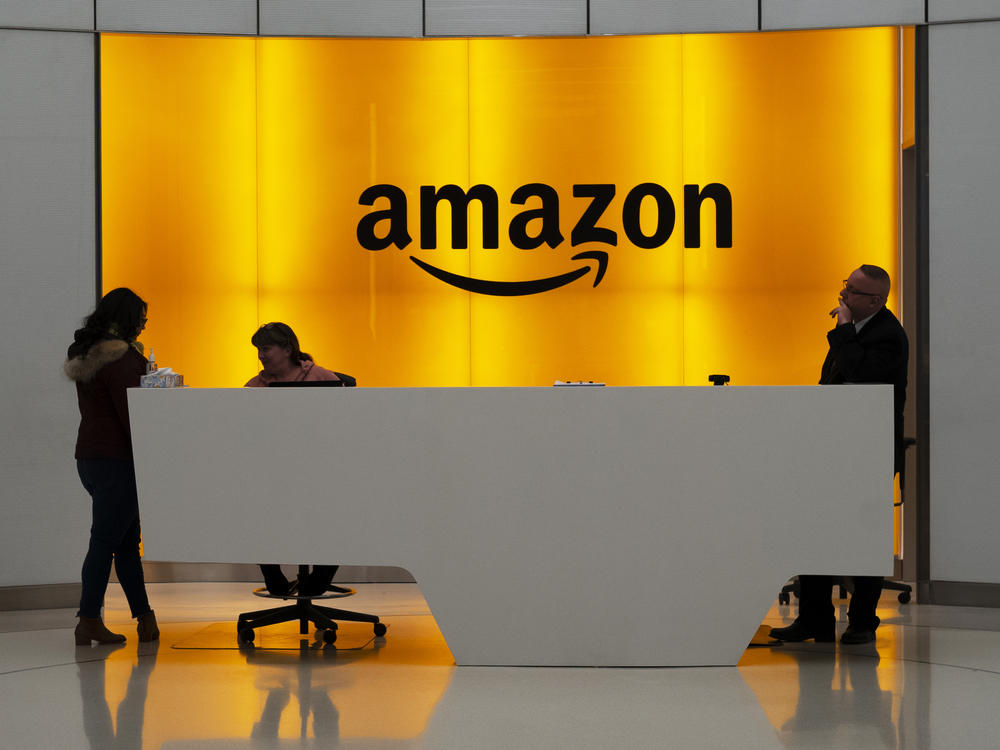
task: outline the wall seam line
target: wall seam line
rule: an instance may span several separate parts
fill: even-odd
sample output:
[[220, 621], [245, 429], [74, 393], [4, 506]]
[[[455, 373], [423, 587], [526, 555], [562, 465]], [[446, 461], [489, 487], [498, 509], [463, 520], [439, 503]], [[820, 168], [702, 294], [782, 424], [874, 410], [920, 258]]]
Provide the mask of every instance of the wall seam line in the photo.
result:
[[102, 295], [103, 278], [103, 204], [102, 189], [101, 108], [102, 104], [101, 93], [101, 36], [95, 32], [94, 37], [94, 161], [95, 215], [94, 237], [95, 245], [95, 288], [96, 300], [99, 301]]

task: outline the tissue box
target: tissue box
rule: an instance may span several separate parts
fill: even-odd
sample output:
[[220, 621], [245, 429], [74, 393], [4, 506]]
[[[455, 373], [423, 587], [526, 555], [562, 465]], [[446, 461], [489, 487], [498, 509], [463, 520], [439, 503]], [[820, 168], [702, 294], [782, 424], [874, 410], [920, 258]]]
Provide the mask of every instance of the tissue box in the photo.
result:
[[171, 388], [183, 386], [183, 376], [166, 368], [152, 373], [141, 376], [140, 387], [145, 388]]

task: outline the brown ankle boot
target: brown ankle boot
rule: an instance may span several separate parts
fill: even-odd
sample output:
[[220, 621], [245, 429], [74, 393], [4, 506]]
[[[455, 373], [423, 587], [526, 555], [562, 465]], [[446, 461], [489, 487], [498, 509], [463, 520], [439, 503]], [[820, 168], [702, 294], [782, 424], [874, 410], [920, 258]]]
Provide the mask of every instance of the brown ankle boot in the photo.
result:
[[137, 627], [138, 636], [140, 642], [150, 642], [158, 640], [160, 634], [155, 617], [155, 613], [151, 610], [137, 618], [138, 622]]
[[75, 645], [90, 645], [92, 641], [102, 644], [122, 643], [126, 641], [126, 636], [112, 632], [106, 628], [101, 618], [90, 618], [81, 616], [75, 631]]

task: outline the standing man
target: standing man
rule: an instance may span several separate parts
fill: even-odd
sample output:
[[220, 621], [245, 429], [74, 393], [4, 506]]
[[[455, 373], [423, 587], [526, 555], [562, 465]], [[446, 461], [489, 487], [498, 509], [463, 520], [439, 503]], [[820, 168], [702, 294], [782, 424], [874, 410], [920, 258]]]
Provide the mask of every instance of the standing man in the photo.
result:
[[[897, 474], [903, 470], [904, 451], [903, 432], [903, 411], [907, 381], [908, 339], [899, 321], [885, 306], [890, 287], [890, 278], [886, 271], [878, 266], [862, 265], [845, 280], [838, 306], [829, 313], [837, 321], [834, 329], [828, 332], [829, 350], [822, 367], [820, 384], [867, 383], [886, 383], [894, 386], [894, 469]], [[790, 626], [770, 629], [771, 638], [793, 642], [813, 639], [817, 642], [833, 642], [836, 635], [835, 611], [831, 599], [833, 576], [800, 576], [799, 615]], [[841, 644], [859, 644], [873, 642], [879, 622], [876, 609], [882, 587], [882, 577], [856, 576], [848, 613], [849, 625], [841, 637]]]

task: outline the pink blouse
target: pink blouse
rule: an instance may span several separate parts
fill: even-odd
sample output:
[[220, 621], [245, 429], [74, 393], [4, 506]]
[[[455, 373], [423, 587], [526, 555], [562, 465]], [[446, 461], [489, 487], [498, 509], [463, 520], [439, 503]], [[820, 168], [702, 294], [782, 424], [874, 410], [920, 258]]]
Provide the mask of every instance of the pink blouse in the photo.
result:
[[[321, 367], [309, 360], [300, 363], [299, 368], [293, 372], [292, 377], [281, 378], [282, 382], [317, 381], [323, 381], [340, 380], [334, 372]], [[276, 378], [269, 376], [263, 371], [246, 383], [244, 387], [266, 387], [272, 382], [276, 382]]]

